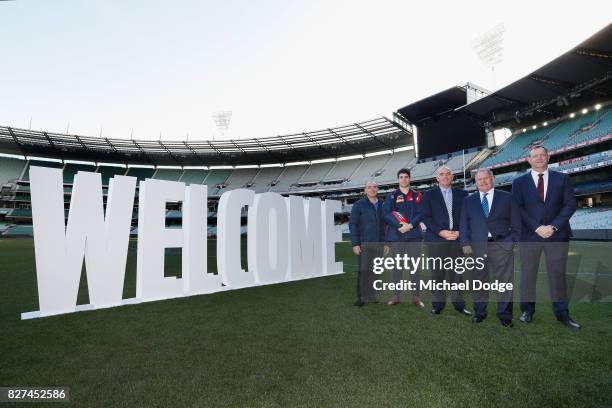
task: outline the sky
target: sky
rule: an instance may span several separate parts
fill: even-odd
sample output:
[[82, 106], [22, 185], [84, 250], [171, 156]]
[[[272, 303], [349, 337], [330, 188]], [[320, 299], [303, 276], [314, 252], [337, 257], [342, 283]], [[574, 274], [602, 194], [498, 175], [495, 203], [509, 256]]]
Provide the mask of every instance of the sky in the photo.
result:
[[[386, 116], [408, 104], [448, 88], [470, 82], [493, 91], [520, 78], [580, 43], [612, 21], [612, 6], [606, 1], [559, 2], [555, 1], [426, 1], [296, 1], [286, 0], [230, 1], [26, 0], [0, 2], [0, 125], [90, 136], [143, 139], [196, 140], [263, 137], [312, 131]], [[503, 61], [492, 71], [481, 62], [472, 48], [473, 40], [500, 23], [504, 25]], [[212, 118], [215, 112], [232, 111], [228, 132], [221, 136]]]

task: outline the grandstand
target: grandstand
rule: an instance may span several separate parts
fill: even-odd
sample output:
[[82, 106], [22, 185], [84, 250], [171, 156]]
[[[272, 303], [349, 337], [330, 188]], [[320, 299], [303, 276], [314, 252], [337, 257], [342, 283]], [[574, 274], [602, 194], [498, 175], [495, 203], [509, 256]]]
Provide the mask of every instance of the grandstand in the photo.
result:
[[608, 105], [579, 116], [570, 117], [570, 115], [554, 124], [548, 124], [533, 130], [519, 130], [492, 155], [483, 162], [480, 166], [494, 169], [526, 161], [526, 155], [531, 145], [538, 144], [544, 145], [552, 155], [574, 149], [607, 141], [612, 139], [612, 114], [608, 114], [612, 111], [612, 106]]
[[[109, 178], [118, 175], [134, 176], [141, 181], [149, 178], [207, 185], [210, 199], [209, 217], [214, 221], [218, 199], [225, 191], [247, 187], [258, 193], [269, 192], [298, 195], [330, 197], [343, 201], [343, 211], [348, 212], [352, 202], [360, 196], [365, 182], [372, 179], [380, 185], [380, 194], [384, 195], [396, 184], [396, 172], [402, 168], [411, 168], [413, 187], [427, 188], [435, 183], [435, 170], [444, 165], [452, 169], [456, 184], [474, 189], [471, 179], [474, 169], [485, 167], [494, 169], [497, 188], [509, 189], [513, 179], [527, 169], [526, 157], [529, 147], [536, 143], [545, 145], [551, 153], [551, 167], [570, 174], [581, 206], [595, 209], [576, 213], [577, 225], [593, 229], [612, 229], [607, 214], [595, 223], [587, 220], [601, 215], [596, 208], [608, 208], [612, 202], [611, 164], [612, 160], [612, 89], [610, 83], [610, 62], [601, 56], [607, 53], [608, 41], [601, 41], [602, 36], [592, 38], [533, 73], [491, 94], [480, 90], [480, 99], [468, 101], [466, 95], [471, 90], [479, 88], [472, 84], [451, 88], [399, 109], [390, 120], [384, 117], [333, 128], [264, 138], [217, 141], [156, 141], [98, 138], [29, 130], [0, 125], [0, 174], [0, 230], [3, 234], [28, 231], [18, 227], [31, 224], [29, 168], [34, 165], [63, 169], [66, 210], [68, 208], [75, 174], [79, 171], [93, 171], [101, 175], [105, 196]], [[497, 147], [493, 140], [493, 130], [507, 128], [513, 135]], [[180, 222], [180, 203], [167, 213], [169, 219]], [[612, 38], [609, 27], [602, 37]], [[417, 141], [412, 132], [418, 128]], [[547, 86], [539, 86], [545, 78]]]

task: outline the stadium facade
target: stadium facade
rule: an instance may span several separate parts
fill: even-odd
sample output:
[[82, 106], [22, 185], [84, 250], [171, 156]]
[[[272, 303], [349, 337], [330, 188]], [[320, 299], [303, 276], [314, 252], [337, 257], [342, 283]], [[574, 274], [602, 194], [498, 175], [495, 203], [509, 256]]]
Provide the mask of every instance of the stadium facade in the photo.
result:
[[[213, 235], [218, 199], [224, 192], [239, 188], [247, 188], [259, 193], [270, 191], [286, 195], [319, 196], [343, 201], [343, 213], [337, 215], [337, 222], [345, 224], [352, 204], [361, 194], [366, 180], [377, 180], [382, 196], [393, 188], [398, 170], [405, 167], [412, 170], [412, 185], [418, 189], [427, 189], [435, 183], [435, 170], [444, 164], [452, 169], [457, 184], [473, 190], [472, 171], [485, 166], [496, 173], [496, 187], [508, 190], [513, 179], [528, 168], [525, 158], [530, 146], [541, 143], [551, 152], [551, 168], [571, 174], [580, 208], [571, 220], [578, 238], [612, 239], [612, 24], [573, 49], [525, 77], [493, 93], [489, 93], [472, 84], [448, 89], [397, 110], [390, 119], [384, 117], [327, 129], [273, 137], [222, 141], [153, 141], [98, 138], [0, 126], [0, 235], [5, 236], [32, 235], [29, 172], [30, 166], [44, 166], [63, 169], [66, 216], [69, 206], [74, 175], [80, 170], [101, 173], [105, 194], [109, 179], [115, 175], [133, 176], [140, 180], [149, 178], [207, 185], [211, 197], [209, 231]], [[168, 203], [167, 219], [169, 224], [181, 223], [181, 203]], [[511, 136], [497, 145], [494, 135], [502, 129]], [[136, 224], [138, 207], [136, 203], [132, 220]]]

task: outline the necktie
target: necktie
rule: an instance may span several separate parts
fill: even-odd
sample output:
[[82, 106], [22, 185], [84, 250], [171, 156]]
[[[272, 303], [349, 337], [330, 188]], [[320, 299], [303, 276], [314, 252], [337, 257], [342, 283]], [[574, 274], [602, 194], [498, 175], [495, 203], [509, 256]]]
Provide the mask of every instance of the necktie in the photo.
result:
[[446, 206], [449, 217], [449, 229], [452, 230], [453, 228], [452, 204], [452, 193], [450, 189], [448, 189], [443, 192], [443, 196]]
[[482, 207], [485, 218], [488, 218], [489, 214], [489, 205], [487, 197], [488, 192], [483, 194], [482, 203]]
[[538, 177], [537, 190], [541, 200], [544, 201], [545, 197], [544, 186], [543, 174], [538, 174]]

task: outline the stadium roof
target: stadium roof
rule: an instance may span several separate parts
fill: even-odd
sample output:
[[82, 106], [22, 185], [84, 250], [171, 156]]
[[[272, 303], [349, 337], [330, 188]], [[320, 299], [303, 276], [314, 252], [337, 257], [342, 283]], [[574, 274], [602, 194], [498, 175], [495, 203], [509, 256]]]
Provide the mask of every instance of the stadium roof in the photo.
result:
[[273, 137], [236, 140], [210, 141], [161, 141], [99, 138], [29, 130], [0, 126], [0, 153], [61, 159], [112, 163], [175, 166], [226, 166], [272, 164], [335, 158], [409, 146], [413, 144], [412, 133], [389, 119], [382, 117], [376, 119], [334, 128]]
[[399, 109], [398, 112], [411, 123], [418, 126], [422, 122], [426, 121], [431, 118], [438, 115], [455, 109], [466, 104], [466, 89], [463, 87], [455, 86], [411, 104]]
[[612, 98], [612, 23], [571, 50], [523, 78], [489, 95], [458, 109], [458, 111], [481, 121], [492, 128], [505, 126], [516, 127], [525, 122], [532, 123], [561, 116], [573, 109], [581, 108], [587, 104], [601, 102]]

